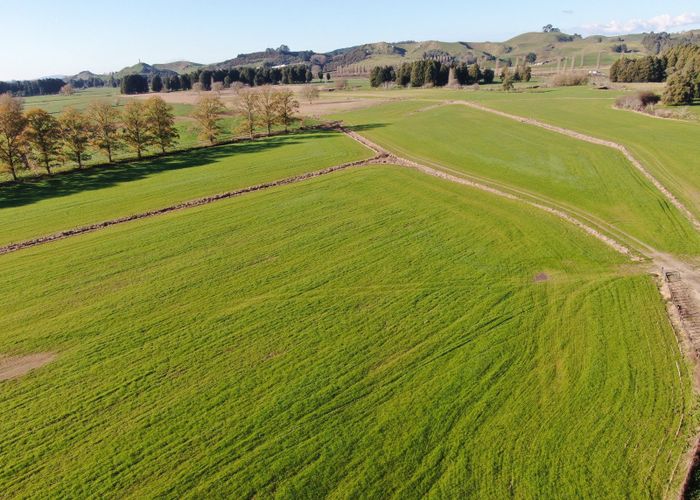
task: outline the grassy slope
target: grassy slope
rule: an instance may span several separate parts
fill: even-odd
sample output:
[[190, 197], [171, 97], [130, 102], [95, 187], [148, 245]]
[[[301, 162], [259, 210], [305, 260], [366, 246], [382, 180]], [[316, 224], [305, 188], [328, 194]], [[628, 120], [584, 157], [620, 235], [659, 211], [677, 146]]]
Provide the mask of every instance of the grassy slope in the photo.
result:
[[[520, 205], [392, 166], [342, 172], [300, 185], [257, 194], [0, 257], [0, 303], [0, 353], [56, 351], [58, 360], [20, 380], [0, 384], [0, 489], [8, 496], [52, 495], [182, 496], [186, 492], [206, 496], [417, 496], [429, 492], [450, 496], [661, 496], [686, 443], [687, 427], [675, 438], [682, 409], [692, 402], [689, 381], [680, 384], [676, 363], [688, 375], [654, 285], [644, 274], [615, 271], [623, 259], [573, 227]], [[551, 281], [535, 285], [533, 275], [546, 271]]]
[[431, 102], [405, 101], [370, 108], [337, 116], [348, 123], [358, 125], [362, 133], [401, 154], [429, 163], [433, 161], [453, 169], [521, 188], [542, 195], [573, 210], [582, 209], [661, 249], [681, 253], [697, 254], [700, 247], [700, 238], [681, 214], [675, 209], [618, 153], [580, 141], [458, 105], [430, 108]]
[[309, 132], [195, 151], [143, 162], [75, 172], [39, 181], [0, 188], [0, 245], [86, 224], [166, 206], [177, 202], [248, 186], [371, 156], [371, 152], [350, 139], [339, 134], [326, 132]]
[[656, 175], [700, 217], [700, 169], [695, 168], [700, 150], [700, 123], [659, 119], [612, 108], [614, 96], [584, 88], [571, 89], [557, 89], [542, 93], [507, 94], [491, 92], [463, 94], [463, 98], [476, 99], [494, 108], [541, 120], [599, 137], [619, 142], [629, 147], [635, 156]]

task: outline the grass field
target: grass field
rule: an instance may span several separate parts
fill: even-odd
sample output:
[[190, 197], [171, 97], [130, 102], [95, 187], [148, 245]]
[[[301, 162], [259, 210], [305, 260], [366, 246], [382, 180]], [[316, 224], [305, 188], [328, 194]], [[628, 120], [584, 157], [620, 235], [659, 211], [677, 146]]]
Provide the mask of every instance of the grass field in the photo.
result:
[[435, 102], [408, 100], [337, 115], [348, 124], [357, 126], [360, 132], [397, 153], [432, 165], [449, 168], [459, 173], [466, 173], [537, 197], [564, 207], [569, 211], [601, 220], [634, 237], [665, 251], [696, 255], [700, 254], [700, 237], [687, 220], [647, 181], [636, 171], [622, 155], [607, 148], [587, 143], [460, 105], [435, 106]]
[[[396, 167], [365, 168], [123, 226], [0, 257], [0, 304], [0, 353], [56, 352], [57, 360], [21, 379], [0, 384], [0, 451], [0, 488], [4, 496], [104, 496], [353, 497], [362, 496], [662, 497], [686, 445], [693, 419], [680, 417], [694, 404], [687, 370], [654, 284], [639, 268], [621, 267], [624, 259], [574, 227], [518, 204]], [[543, 272], [548, 280], [536, 283], [533, 278]]]
[[617, 110], [612, 107], [615, 97], [620, 93], [593, 90], [586, 88], [568, 88], [516, 94], [497, 92], [458, 92], [432, 91], [430, 95], [434, 97], [473, 99], [499, 110], [541, 120], [598, 137], [622, 143], [670, 189], [685, 202], [696, 215], [700, 216], [700, 169], [694, 168], [700, 150], [697, 139], [700, 135], [700, 121], [665, 120], [626, 111]]
[[351, 139], [334, 132], [307, 132], [263, 139], [253, 142], [208, 148], [157, 159], [108, 167], [99, 167], [0, 188], [0, 244], [5, 244], [87, 224], [167, 206], [175, 203], [278, 179], [371, 156], [371, 152]]

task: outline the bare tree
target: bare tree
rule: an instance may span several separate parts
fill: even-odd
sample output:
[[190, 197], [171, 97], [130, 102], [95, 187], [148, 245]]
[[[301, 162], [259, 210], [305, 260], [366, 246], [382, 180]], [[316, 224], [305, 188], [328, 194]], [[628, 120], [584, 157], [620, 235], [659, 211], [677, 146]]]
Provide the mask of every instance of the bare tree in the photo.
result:
[[43, 109], [35, 108], [30, 110], [26, 113], [27, 125], [25, 136], [29, 145], [30, 145], [35, 159], [43, 165], [49, 175], [51, 173], [51, 168], [52, 164], [60, 152], [61, 138], [61, 128], [57, 119]]
[[146, 112], [146, 105], [140, 100], [136, 99], [132, 99], [124, 106], [124, 110], [122, 114], [122, 139], [136, 152], [138, 160], [142, 158], [142, 154], [153, 141], [147, 121]]
[[158, 145], [163, 153], [169, 148], [175, 145], [179, 137], [179, 133], [175, 126], [175, 118], [173, 112], [172, 106], [168, 105], [161, 97], [155, 96], [150, 98], [146, 102], [146, 116], [147, 126], [154, 143]]
[[198, 101], [192, 116], [196, 120], [200, 127], [200, 137], [214, 144], [222, 131], [220, 120], [225, 110], [223, 103], [218, 95], [202, 95]]
[[67, 158], [74, 160], [77, 164], [78, 168], [82, 168], [84, 160], [89, 159], [88, 151], [88, 147], [91, 137], [91, 129], [90, 124], [86, 117], [80, 112], [72, 108], [65, 108], [59, 118], [59, 122], [61, 126], [61, 132], [64, 149]]
[[17, 180], [17, 168], [21, 164], [24, 145], [24, 132], [27, 122], [22, 112], [23, 106], [23, 102], [19, 99], [14, 98], [9, 94], [0, 95], [0, 161], [11, 174], [14, 180]]
[[308, 101], [310, 105], [316, 100], [320, 97], [320, 92], [318, 87], [314, 85], [307, 85], [301, 88], [301, 95], [304, 100]]
[[122, 146], [121, 140], [119, 134], [119, 127], [121, 115], [117, 108], [104, 101], [93, 101], [88, 107], [87, 112], [93, 129], [92, 142], [95, 147], [105, 152], [110, 163], [113, 161], [113, 153]]
[[73, 86], [69, 83], [64, 85], [60, 88], [59, 93], [62, 95], [69, 96], [74, 94], [74, 90]]
[[259, 120], [258, 113], [259, 106], [258, 103], [260, 93], [250, 88], [240, 89], [238, 93], [238, 97], [235, 103], [235, 111], [243, 120], [240, 126], [240, 130], [247, 134], [252, 139], [254, 136], [254, 132]]
[[280, 123], [284, 125], [285, 129], [285, 132], [288, 132], [288, 127], [297, 119], [295, 115], [299, 108], [299, 103], [296, 98], [294, 93], [290, 90], [283, 90], [278, 92], [277, 105], [277, 111]]

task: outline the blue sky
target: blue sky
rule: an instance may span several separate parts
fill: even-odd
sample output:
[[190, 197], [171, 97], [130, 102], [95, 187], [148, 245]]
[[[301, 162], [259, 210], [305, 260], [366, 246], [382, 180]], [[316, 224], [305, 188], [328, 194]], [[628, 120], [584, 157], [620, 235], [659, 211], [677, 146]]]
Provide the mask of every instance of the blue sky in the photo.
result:
[[501, 41], [522, 32], [539, 30], [542, 25], [551, 23], [568, 32], [607, 34], [656, 30], [678, 31], [700, 26], [700, 2], [681, 0], [667, 2], [638, 0], [596, 1], [548, 1], [528, 2], [507, 0], [470, 2], [457, 0], [388, 2], [363, 0], [286, 2], [274, 0], [251, 2], [208, 0], [153, 0], [109, 2], [66, 0], [7, 1], [2, 7], [3, 24], [0, 34], [0, 80], [32, 78], [57, 74], [74, 74], [84, 69], [100, 73], [118, 69], [142, 60], [151, 63], [183, 59], [207, 63], [221, 61], [242, 53], [287, 44], [293, 50], [309, 49], [322, 51], [369, 42], [438, 39], [448, 41]]

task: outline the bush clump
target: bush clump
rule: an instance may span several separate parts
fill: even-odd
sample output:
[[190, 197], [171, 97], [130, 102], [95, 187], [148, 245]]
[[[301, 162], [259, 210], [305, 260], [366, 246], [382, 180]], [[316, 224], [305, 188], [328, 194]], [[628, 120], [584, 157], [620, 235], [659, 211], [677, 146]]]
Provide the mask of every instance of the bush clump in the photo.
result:
[[586, 85], [589, 80], [588, 74], [584, 72], [568, 71], [570, 72], [565, 72], [555, 75], [552, 80], [552, 85], [557, 87], [566, 86], [579, 86]]
[[625, 95], [618, 97], [615, 103], [615, 107], [622, 109], [626, 109], [643, 112], [647, 110], [648, 107], [652, 107], [660, 101], [660, 97], [652, 92], [646, 91], [642, 91], [632, 95]]

